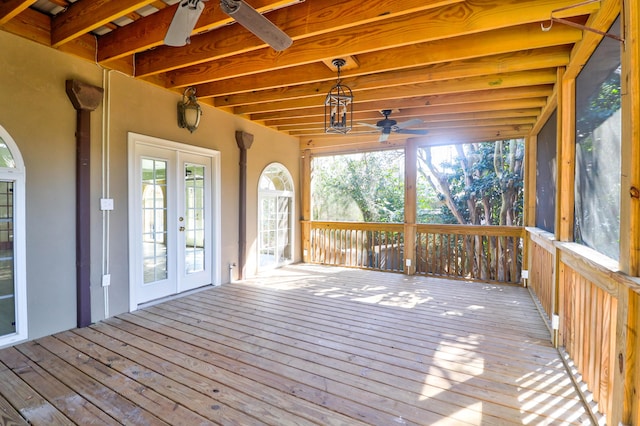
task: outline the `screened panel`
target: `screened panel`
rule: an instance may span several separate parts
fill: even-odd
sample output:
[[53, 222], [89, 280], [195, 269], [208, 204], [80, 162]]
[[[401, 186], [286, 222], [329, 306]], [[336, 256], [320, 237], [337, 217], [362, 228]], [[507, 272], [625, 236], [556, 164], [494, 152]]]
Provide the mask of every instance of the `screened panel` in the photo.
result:
[[555, 218], [557, 171], [557, 161], [556, 157], [557, 139], [557, 112], [554, 112], [543, 127], [538, 135], [536, 157], [537, 161], [536, 166], [536, 226], [549, 232], [553, 233], [555, 230]]
[[[614, 259], [619, 259], [620, 218], [621, 146], [621, 95], [620, 84], [621, 62], [621, 45], [618, 41], [608, 38], [604, 38], [576, 80], [576, 163], [575, 186], [575, 212], [574, 233], [575, 241], [588, 246]], [[620, 34], [619, 18], [609, 31], [615, 34]]]

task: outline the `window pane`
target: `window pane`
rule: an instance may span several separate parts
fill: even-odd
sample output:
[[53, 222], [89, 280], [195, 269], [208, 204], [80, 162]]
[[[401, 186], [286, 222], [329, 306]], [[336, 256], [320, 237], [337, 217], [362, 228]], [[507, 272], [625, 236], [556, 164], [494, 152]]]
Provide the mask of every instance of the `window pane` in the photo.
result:
[[[614, 259], [619, 259], [620, 216], [621, 112], [620, 74], [621, 70], [621, 46], [619, 42], [608, 38], [604, 38], [576, 80], [576, 163], [575, 186], [575, 218], [574, 231], [575, 241], [586, 245]], [[609, 31], [620, 35], [619, 18]]]
[[13, 182], [2, 181], [0, 184], [0, 209], [2, 213], [0, 216], [0, 336], [16, 333], [15, 289], [13, 229]]
[[13, 156], [10, 151], [4, 140], [0, 136], [0, 167], [15, 168], [15, 162]]

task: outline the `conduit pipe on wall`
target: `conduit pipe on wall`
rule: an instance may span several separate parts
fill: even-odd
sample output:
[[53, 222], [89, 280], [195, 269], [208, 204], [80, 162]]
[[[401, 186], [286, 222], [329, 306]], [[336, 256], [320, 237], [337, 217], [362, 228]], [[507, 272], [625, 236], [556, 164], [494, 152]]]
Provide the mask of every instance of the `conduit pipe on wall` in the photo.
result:
[[90, 278], [91, 274], [90, 263], [90, 234], [91, 230], [90, 223], [90, 181], [91, 173], [90, 160], [91, 138], [91, 112], [97, 108], [102, 99], [103, 89], [75, 80], [66, 80], [66, 92], [69, 98], [77, 112], [76, 141], [76, 275], [77, 309], [77, 327], [85, 327], [91, 324]]
[[239, 175], [239, 241], [238, 264], [238, 280], [244, 279], [244, 275], [246, 251], [246, 204], [247, 158], [247, 152], [253, 142], [253, 134], [242, 131], [236, 131], [235, 136], [237, 144], [240, 150]]
[[[102, 156], [102, 198], [106, 199], [110, 198], [110, 116], [111, 98], [110, 94], [111, 70], [103, 69], [103, 86], [104, 90], [103, 99], [102, 132], [102, 148], [101, 152]], [[110, 274], [110, 211], [102, 209], [102, 278]], [[109, 318], [109, 285], [103, 284], [104, 310], [104, 318]]]

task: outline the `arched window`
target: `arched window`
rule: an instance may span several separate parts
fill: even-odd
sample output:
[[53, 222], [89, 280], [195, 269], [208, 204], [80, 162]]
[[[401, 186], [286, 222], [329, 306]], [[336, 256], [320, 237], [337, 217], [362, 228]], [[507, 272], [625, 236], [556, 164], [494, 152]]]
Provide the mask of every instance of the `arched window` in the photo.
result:
[[0, 347], [26, 339], [28, 334], [27, 319], [25, 243], [25, 175], [24, 164], [16, 144], [6, 130], [0, 125]]
[[272, 163], [265, 168], [261, 175], [259, 182], [259, 221], [258, 228], [259, 232], [258, 239], [258, 266], [261, 270], [278, 267], [293, 261], [293, 230], [294, 194], [293, 181], [289, 172], [282, 164]]

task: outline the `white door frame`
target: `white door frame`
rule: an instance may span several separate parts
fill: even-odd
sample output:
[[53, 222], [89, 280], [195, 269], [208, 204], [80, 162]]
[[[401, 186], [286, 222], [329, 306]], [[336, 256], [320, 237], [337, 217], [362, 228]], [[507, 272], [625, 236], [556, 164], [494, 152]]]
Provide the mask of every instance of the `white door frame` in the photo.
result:
[[212, 166], [211, 175], [211, 213], [210, 252], [208, 259], [212, 269], [212, 285], [219, 285], [221, 281], [221, 241], [220, 164], [220, 152], [145, 135], [128, 132], [128, 166], [129, 174], [128, 189], [129, 193], [128, 200], [128, 214], [129, 232], [128, 236], [129, 252], [129, 307], [130, 311], [138, 310], [138, 303], [136, 292], [138, 281], [143, 278], [137, 275], [138, 270], [136, 266], [141, 260], [141, 254], [136, 243], [141, 232], [138, 218], [140, 211], [135, 207], [139, 205], [139, 200], [136, 200], [137, 186], [140, 182], [135, 173], [137, 166], [136, 157], [137, 147], [147, 147], [173, 151], [178, 154], [193, 154], [210, 158]]
[[0, 124], [0, 138], [4, 141], [12, 156], [16, 166], [12, 168], [0, 168], [0, 180], [10, 181], [14, 183], [13, 218], [13, 245], [14, 268], [14, 291], [16, 332], [0, 337], [0, 348], [28, 339], [28, 315], [26, 267], [26, 176], [25, 165], [19, 147], [8, 132]]

